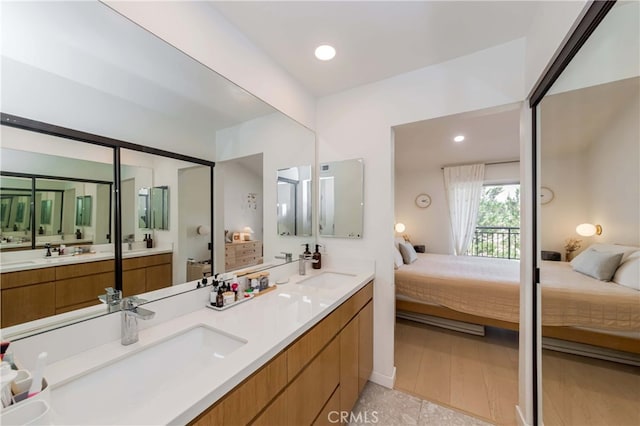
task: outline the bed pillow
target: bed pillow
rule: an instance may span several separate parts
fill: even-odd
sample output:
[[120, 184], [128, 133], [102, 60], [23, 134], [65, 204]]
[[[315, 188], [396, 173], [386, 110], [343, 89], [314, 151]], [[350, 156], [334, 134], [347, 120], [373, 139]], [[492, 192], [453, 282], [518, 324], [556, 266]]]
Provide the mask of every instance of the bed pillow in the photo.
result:
[[399, 249], [405, 264], [410, 264], [417, 260], [417, 255], [415, 250], [411, 244], [407, 242], [404, 242], [399, 244]]
[[640, 252], [635, 252], [628, 257], [625, 261], [620, 264], [613, 277], [612, 281], [618, 284], [640, 291]]
[[394, 253], [394, 269], [399, 269], [404, 263], [403, 257], [402, 256], [398, 248], [394, 245], [393, 249]]
[[592, 249], [599, 252], [614, 253], [622, 253], [622, 257], [621, 261], [625, 261], [631, 254], [640, 250], [640, 247], [618, 245], [616, 244], [607, 244], [597, 243], [589, 246], [585, 251], [581, 253], [572, 260], [571, 264], [574, 265], [574, 261], [578, 260], [581, 255], [587, 251]]
[[395, 237], [394, 240], [394, 244], [397, 249], [399, 249], [399, 245], [406, 242], [404, 238], [402, 237]]
[[610, 281], [619, 265], [624, 253], [616, 253], [599, 251], [591, 248], [582, 253], [571, 262], [574, 271], [587, 275], [602, 281]]

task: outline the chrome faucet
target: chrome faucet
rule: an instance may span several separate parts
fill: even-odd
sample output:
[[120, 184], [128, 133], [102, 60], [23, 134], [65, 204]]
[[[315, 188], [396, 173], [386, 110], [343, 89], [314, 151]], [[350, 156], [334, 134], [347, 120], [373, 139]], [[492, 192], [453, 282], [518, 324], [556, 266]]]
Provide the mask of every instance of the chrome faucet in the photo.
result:
[[280, 252], [285, 256], [275, 256], [276, 259], [283, 259], [287, 262], [285, 263], [291, 263], [293, 258], [292, 259], [293, 254], [292, 253], [284, 252]]
[[307, 255], [301, 254], [299, 256], [299, 275], [306, 275], [306, 264], [309, 263], [317, 263], [318, 261], [319, 260], [314, 260], [311, 255]]
[[97, 296], [101, 302], [106, 304], [108, 307], [108, 312], [111, 313], [120, 310], [120, 306], [122, 294], [122, 292], [111, 287], [105, 288], [106, 294]]
[[147, 301], [136, 297], [129, 297], [123, 299], [121, 303], [122, 314], [121, 315], [121, 341], [122, 345], [129, 345], [138, 341], [138, 319], [146, 320], [153, 319], [155, 312], [139, 307], [139, 304]]

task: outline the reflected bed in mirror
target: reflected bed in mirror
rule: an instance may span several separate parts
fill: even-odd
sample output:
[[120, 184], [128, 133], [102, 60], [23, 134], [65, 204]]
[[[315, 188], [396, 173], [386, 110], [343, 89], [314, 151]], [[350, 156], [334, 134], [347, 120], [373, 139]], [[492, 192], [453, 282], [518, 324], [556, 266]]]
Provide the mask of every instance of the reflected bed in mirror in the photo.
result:
[[[244, 213], [261, 216], [262, 227], [241, 223], [234, 232], [252, 227], [251, 240], [261, 240], [265, 268], [282, 263], [274, 257], [282, 251], [297, 252], [300, 242], [277, 236], [275, 171], [300, 163], [315, 163], [315, 137], [314, 133], [99, 2], [3, 3], [2, 26], [2, 148], [44, 156], [35, 160], [2, 155], [2, 171], [40, 175], [55, 181], [73, 176], [79, 160], [91, 173], [81, 179], [99, 181], [95, 189], [78, 188], [55, 197], [44, 196], [40, 189], [69, 189], [55, 186], [32, 189], [30, 180], [0, 186], [27, 190], [10, 193], [2, 200], [2, 272], [25, 274], [46, 261], [49, 268], [76, 266], [90, 262], [95, 276], [90, 286], [71, 287], [68, 295], [85, 294], [82, 300], [75, 298], [48, 309], [27, 309], [20, 321], [25, 333], [32, 333], [107, 312], [104, 306], [83, 307], [97, 302], [96, 294], [130, 281], [124, 294], [142, 294], [150, 301], [196, 287], [185, 285], [187, 260], [210, 261], [213, 256], [213, 273], [225, 271], [224, 180], [213, 164], [257, 154], [263, 155], [261, 175], [267, 176], [261, 190], [251, 191], [264, 206], [263, 211], [244, 209]], [[139, 204], [138, 191], [142, 188], [166, 187], [170, 195], [164, 198], [159, 229], [154, 229]], [[115, 196], [111, 207], [103, 207], [100, 192], [111, 192], [99, 183], [114, 183], [115, 146], [122, 148], [120, 175], [122, 202], [121, 230], [116, 234]], [[60, 285], [54, 277], [38, 283], [40, 292], [29, 296], [50, 298]], [[129, 162], [124, 147], [149, 153], [165, 153], [143, 163]], [[2, 315], [29, 304], [22, 293], [16, 303], [3, 298]], [[56, 149], [51, 140], [66, 136], [70, 148]], [[111, 223], [100, 228], [99, 214], [111, 213]], [[18, 295], [21, 289], [10, 287], [2, 280], [2, 291]], [[27, 250], [9, 252], [8, 244], [24, 244]], [[116, 261], [124, 265], [120, 281], [114, 272]], [[64, 257], [54, 251], [59, 245], [68, 245]], [[145, 235], [151, 235], [153, 249], [146, 249]], [[52, 244], [52, 257], [46, 258], [45, 243]], [[175, 158], [190, 159], [177, 166], [170, 164]], [[211, 174], [216, 173], [215, 188], [211, 188]], [[143, 258], [163, 260], [141, 264]], [[166, 247], [167, 252], [148, 252]], [[29, 45], [29, 55], [25, 55], [24, 45]], [[78, 248], [78, 256], [73, 256], [72, 248]], [[208, 227], [208, 234], [196, 231]], [[240, 211], [247, 204], [235, 206]], [[79, 277], [64, 278], [70, 282]]]
[[362, 158], [341, 161], [321, 163], [319, 167], [320, 202], [319, 207], [319, 235], [325, 237], [352, 238], [362, 238], [363, 228], [364, 200], [364, 167]]

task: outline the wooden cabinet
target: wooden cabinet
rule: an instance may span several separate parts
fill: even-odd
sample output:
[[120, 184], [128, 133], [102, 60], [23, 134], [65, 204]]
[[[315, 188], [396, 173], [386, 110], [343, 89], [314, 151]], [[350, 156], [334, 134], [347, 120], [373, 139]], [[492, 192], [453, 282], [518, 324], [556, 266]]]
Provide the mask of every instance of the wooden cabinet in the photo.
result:
[[[1, 327], [6, 327], [93, 305], [99, 304], [98, 296], [105, 293], [105, 288], [115, 286], [115, 260], [110, 260], [77, 263], [65, 265], [21, 271], [2, 273], [0, 277], [1, 295]], [[124, 297], [172, 285], [172, 253], [123, 259], [123, 289]]]
[[98, 296], [105, 293], [105, 288], [113, 286], [115, 281], [114, 264], [114, 260], [104, 260], [106, 261], [89, 262], [55, 267], [56, 282], [55, 283], [55, 305], [56, 313], [60, 313], [92, 305], [99, 304]]
[[339, 410], [350, 411], [371, 373], [373, 356], [372, 337], [373, 312], [372, 307], [373, 284], [369, 283], [317, 324], [194, 420], [191, 424], [200, 426], [219, 425], [289, 426], [310, 425], [330, 425], [339, 419]]
[[126, 297], [170, 286], [173, 284], [172, 253], [161, 254], [123, 259], [123, 297]]
[[262, 241], [242, 241], [244, 242], [230, 243], [225, 244], [225, 271], [229, 271], [249, 266], [260, 264], [263, 262], [262, 251]]

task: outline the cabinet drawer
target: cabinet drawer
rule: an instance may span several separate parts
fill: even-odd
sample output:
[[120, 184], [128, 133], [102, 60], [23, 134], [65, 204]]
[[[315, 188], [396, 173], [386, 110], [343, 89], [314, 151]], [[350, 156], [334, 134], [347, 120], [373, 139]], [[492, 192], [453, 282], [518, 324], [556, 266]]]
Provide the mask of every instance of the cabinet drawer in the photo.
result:
[[50, 282], [55, 280], [55, 270], [52, 266], [47, 268], [42, 268], [30, 270], [2, 273], [0, 276], [0, 285], [3, 290], [11, 288], [40, 283]]
[[[85, 276], [109, 272], [113, 272], [115, 268], [115, 260], [104, 260], [106, 261], [87, 262], [70, 265], [56, 267], [55, 270], [56, 280], [62, 280], [70, 278]], [[106, 287], [113, 287], [113, 282], [112, 282]]]
[[373, 283], [371, 282], [361, 289], [348, 300], [339, 307], [336, 311], [340, 317], [340, 328], [344, 327], [366, 304], [373, 296]]
[[312, 359], [339, 331], [340, 318], [336, 311], [334, 311], [290, 346], [288, 350], [288, 374], [289, 380], [293, 379]]
[[122, 296], [127, 297], [141, 294], [146, 292], [146, 273], [145, 269], [132, 269], [134, 270], [123, 271], [123, 292]]
[[320, 413], [313, 423], [313, 426], [334, 426], [338, 421], [340, 417], [340, 398], [341, 386], [338, 386], [329, 400], [325, 405]]
[[55, 295], [55, 286], [54, 282], [18, 287], [12, 289], [2, 290], [1, 295], [1, 327], [6, 327], [50, 316], [55, 314], [55, 310], [53, 302]]
[[128, 270], [163, 264], [172, 263], [172, 253], [166, 253], [164, 254], [150, 255], [131, 258], [123, 259], [123, 270]]
[[283, 352], [275, 358], [265, 367], [260, 370], [239, 386], [226, 397], [223, 402], [223, 417], [225, 425], [245, 425], [249, 423], [263, 407], [265, 407], [287, 384], [286, 364], [287, 360], [287, 353]]
[[55, 305], [56, 309], [62, 308], [67, 306], [79, 304], [96, 300], [99, 295], [104, 294], [105, 288], [113, 286], [115, 279], [115, 272], [107, 272], [98, 274], [56, 281], [55, 286]]
[[286, 403], [288, 419], [287, 425], [311, 425], [339, 385], [339, 377], [340, 347], [339, 342], [336, 337], [286, 389]]
[[163, 264], [161, 265], [151, 266], [146, 268], [146, 291], [151, 291], [170, 286], [172, 285], [172, 264]]

